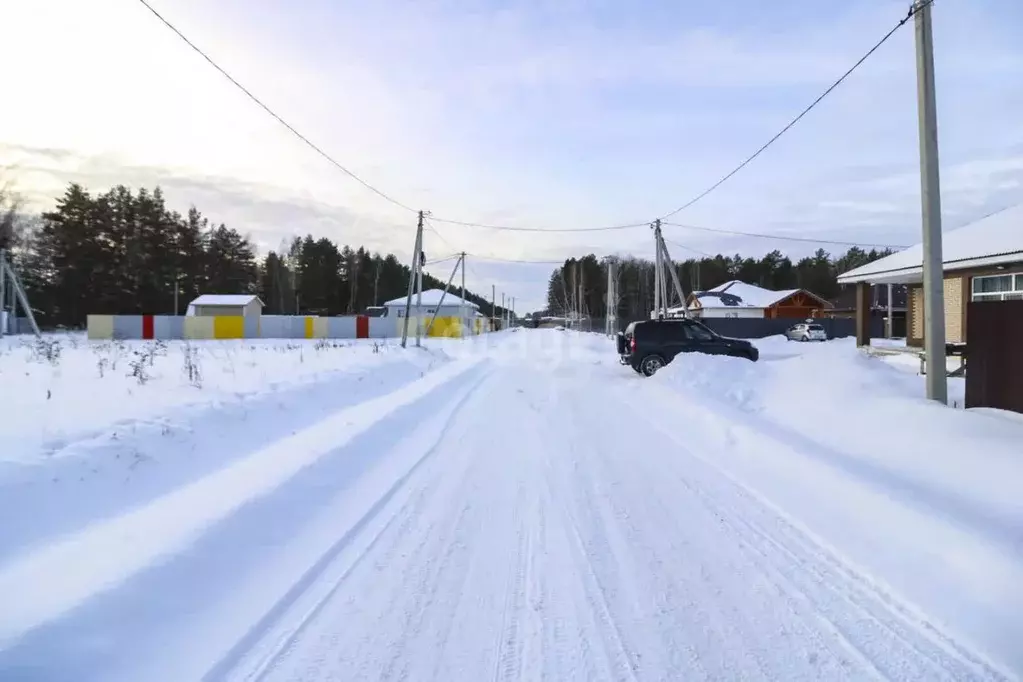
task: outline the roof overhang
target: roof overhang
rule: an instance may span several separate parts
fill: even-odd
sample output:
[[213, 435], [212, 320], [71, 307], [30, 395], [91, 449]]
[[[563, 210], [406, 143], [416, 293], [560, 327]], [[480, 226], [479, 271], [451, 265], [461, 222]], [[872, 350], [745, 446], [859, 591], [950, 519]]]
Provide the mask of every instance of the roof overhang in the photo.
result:
[[[839, 275], [836, 281], [840, 284], [850, 284], [863, 282], [874, 284], [901, 284], [918, 283], [922, 281], [922, 264], [912, 267], [849, 275]], [[967, 269], [989, 267], [1018, 263], [1023, 263], [1023, 251], [946, 262], [942, 265], [944, 273]]]

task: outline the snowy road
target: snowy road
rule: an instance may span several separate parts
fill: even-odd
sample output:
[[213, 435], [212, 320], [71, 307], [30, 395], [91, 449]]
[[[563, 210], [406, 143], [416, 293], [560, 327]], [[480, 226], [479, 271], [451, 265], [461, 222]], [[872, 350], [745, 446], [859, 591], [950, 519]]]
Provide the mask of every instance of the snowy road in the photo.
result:
[[[1011, 676], [870, 580], [715, 461], [714, 438], [680, 399], [669, 421], [640, 400], [649, 387], [622, 367], [498, 352], [451, 370], [402, 406], [375, 416], [343, 447], [330, 451], [272, 491], [230, 506], [182, 548], [147, 554], [145, 567], [116, 577], [111, 566], [94, 569], [102, 580], [79, 580], [81, 593], [55, 603], [26, 630], [0, 615], [0, 678], [24, 680], [303, 680], [579, 680], [822, 679], [941, 680], [1002, 679]], [[104, 525], [70, 538], [71, 550], [87, 552]], [[17, 568], [0, 567], [0, 590], [16, 588]], [[161, 515], [163, 538], [186, 520]]]

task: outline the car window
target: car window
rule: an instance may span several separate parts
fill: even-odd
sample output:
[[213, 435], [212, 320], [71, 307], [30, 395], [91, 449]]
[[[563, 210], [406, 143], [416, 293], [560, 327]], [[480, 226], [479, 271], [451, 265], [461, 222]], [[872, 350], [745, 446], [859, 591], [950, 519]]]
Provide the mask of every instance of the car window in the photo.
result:
[[808, 329], [812, 331], [824, 331], [824, 329], [822, 325], [816, 324], [810, 324], [812, 325], [808, 325]]
[[686, 325], [686, 331], [690, 339], [700, 341], [708, 341], [713, 339], [714, 335], [707, 329], [701, 325], [695, 324]]
[[662, 333], [662, 339], [668, 341], [684, 341], [688, 339], [687, 330], [688, 324], [676, 322], [663, 325], [664, 329]]

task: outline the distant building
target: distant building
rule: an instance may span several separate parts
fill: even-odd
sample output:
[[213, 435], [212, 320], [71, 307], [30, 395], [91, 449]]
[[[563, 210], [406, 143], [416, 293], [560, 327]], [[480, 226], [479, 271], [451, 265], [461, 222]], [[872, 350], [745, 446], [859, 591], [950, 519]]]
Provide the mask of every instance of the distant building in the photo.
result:
[[264, 303], [255, 295], [239, 295], [205, 294], [199, 296], [189, 304], [186, 315], [200, 317], [223, 316], [260, 317]]
[[773, 291], [733, 279], [710, 290], [691, 293], [687, 301], [689, 312], [693, 317], [711, 318], [768, 318], [803, 319], [820, 316], [823, 311], [831, 307], [829, 302], [817, 295], [804, 289]]
[[[445, 295], [443, 290], [437, 289], [432, 289], [421, 292], [421, 311], [416, 308], [417, 296], [413, 293], [410, 316], [415, 317], [433, 316], [436, 312], [437, 317], [457, 317], [474, 318], [479, 309], [478, 305], [469, 301], [464, 301], [458, 296], [450, 292]], [[384, 303], [384, 317], [404, 318], [407, 299], [407, 295]]]

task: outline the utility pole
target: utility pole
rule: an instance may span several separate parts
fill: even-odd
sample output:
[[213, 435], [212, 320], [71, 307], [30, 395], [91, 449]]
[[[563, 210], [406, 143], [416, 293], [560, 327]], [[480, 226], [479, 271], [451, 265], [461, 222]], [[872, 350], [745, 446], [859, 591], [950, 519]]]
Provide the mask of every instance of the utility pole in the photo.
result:
[[581, 268], [581, 262], [577, 262], [577, 282], [578, 286], [577, 305], [577, 310], [578, 328], [581, 329], [585, 306], [584, 299], [584, 273]]
[[886, 337], [890, 340], [893, 336], [893, 283], [887, 283], [887, 314]]
[[380, 266], [382, 261], [378, 259], [376, 263], [375, 269], [374, 284], [373, 301], [373, 305], [376, 306], [378, 301], [378, 290], [380, 274]]
[[490, 321], [490, 331], [496, 331], [496, 286], [492, 284], [492, 301]]
[[420, 233], [420, 247], [417, 271], [416, 288], [416, 310], [417, 314], [416, 335], [416, 346], [420, 348], [423, 331], [422, 318], [422, 294], [423, 266], [425, 259], [425, 255], [423, 251], [422, 236]]
[[[463, 264], [464, 253], [456, 262], [453, 268], [441, 297], [436, 306], [432, 317], [426, 327], [428, 335], [433, 326], [453, 281], [455, 275]], [[459, 305], [460, 313], [462, 308], [462, 304]], [[463, 294], [464, 292], [464, 283], [463, 285]]]
[[0, 339], [5, 335], [7, 328], [6, 288], [6, 251], [0, 248]]
[[[2, 321], [6, 319], [12, 328], [17, 320], [17, 307], [19, 303], [34, 333], [38, 338], [41, 333], [24, 290], [13, 268], [7, 261], [7, 250], [0, 250], [0, 337], [6, 332]], [[5, 288], [8, 284], [11, 288], [11, 310], [6, 312], [6, 305], [4, 301]]]
[[684, 312], [684, 316], [688, 316], [688, 309], [683, 291], [672, 259], [662, 236], [659, 227], [656, 234], [659, 243], [662, 256], [662, 270], [665, 265], [670, 275], [674, 291], [680, 302], [680, 306]]
[[[418, 222], [413, 254], [412, 264], [407, 292], [407, 297], [404, 315], [401, 346], [405, 348], [407, 343], [409, 319], [411, 312], [411, 307], [412, 297], [418, 277], [417, 277], [420, 266], [420, 255], [422, 246], [423, 226], [423, 220], [424, 216], [423, 211], [419, 211], [418, 216]], [[417, 345], [419, 345], [418, 327], [419, 326], [417, 318]]]
[[[469, 330], [469, 325], [466, 317], [465, 296], [466, 298], [465, 279], [465, 263], [466, 253], [463, 251], [460, 258], [461, 268], [461, 296], [462, 302], [459, 309], [461, 323], [463, 330]], [[468, 334], [463, 331], [463, 336]]]
[[654, 305], [653, 318], [656, 319], [660, 316], [660, 312], [662, 307], [661, 249], [660, 239], [658, 238], [659, 228], [659, 219], [653, 226], [655, 238], [654, 299]]
[[915, 0], [914, 6], [919, 132], [921, 167], [921, 183], [923, 246], [924, 338], [927, 369], [926, 378], [926, 395], [928, 399], [947, 404], [947, 385], [945, 337], [944, 290], [940, 189], [937, 131], [937, 122], [931, 14], [932, 0]]
[[614, 293], [614, 269], [612, 260], [608, 258], [607, 265], [606, 305], [605, 316], [605, 335], [609, 337], [613, 335], [612, 329], [613, 325]]
[[505, 295], [502, 291], [502, 300], [501, 323], [501, 328], [504, 329], [506, 328], [505, 318], [506, 316], [506, 306]]
[[173, 315], [178, 317], [179, 311], [179, 281], [180, 273], [176, 272], [174, 282], [175, 286], [174, 291], [174, 311]]

